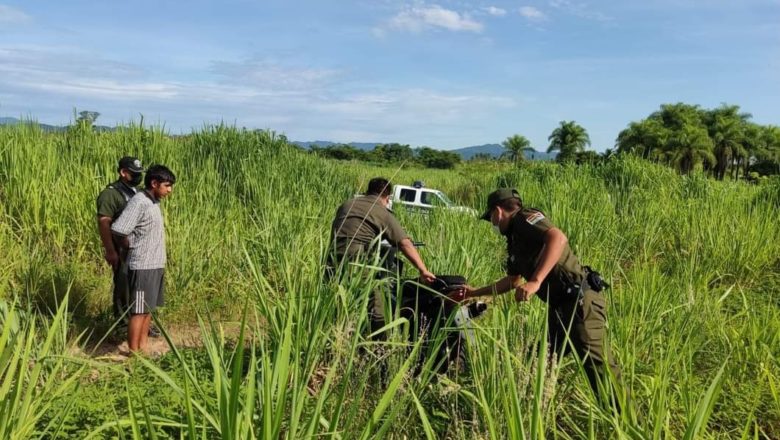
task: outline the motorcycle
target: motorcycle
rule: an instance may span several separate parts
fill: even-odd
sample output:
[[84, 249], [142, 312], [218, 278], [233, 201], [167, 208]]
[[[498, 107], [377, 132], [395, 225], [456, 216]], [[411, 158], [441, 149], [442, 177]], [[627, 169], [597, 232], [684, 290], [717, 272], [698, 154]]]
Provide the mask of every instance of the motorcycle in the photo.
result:
[[[432, 284], [426, 285], [418, 278], [400, 278], [403, 274], [403, 261], [397, 257], [397, 249], [384, 240], [382, 244], [383, 266], [390, 272], [396, 274], [401, 288], [396, 287], [397, 296], [395, 300], [400, 311], [400, 315], [409, 321], [409, 340], [413, 343], [421, 340], [421, 354], [418, 364], [417, 374], [428, 360], [433, 356], [432, 367], [438, 373], [446, 373], [452, 365], [459, 371], [467, 368], [466, 348], [465, 344], [475, 339], [472, 320], [477, 318], [487, 310], [487, 304], [483, 302], [474, 302], [467, 305], [460, 304], [449, 299], [449, 295], [467, 285], [467, 279], [460, 275], [438, 275]], [[415, 247], [422, 247], [425, 243], [415, 242]]]

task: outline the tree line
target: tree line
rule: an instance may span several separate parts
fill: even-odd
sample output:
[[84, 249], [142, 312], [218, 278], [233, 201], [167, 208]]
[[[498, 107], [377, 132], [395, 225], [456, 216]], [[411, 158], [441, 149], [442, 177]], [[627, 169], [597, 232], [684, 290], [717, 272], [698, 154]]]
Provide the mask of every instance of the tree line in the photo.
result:
[[[557, 153], [556, 161], [562, 163], [597, 163], [619, 154], [632, 154], [648, 160], [672, 166], [685, 175], [698, 168], [721, 181], [729, 174], [733, 179], [780, 174], [780, 127], [773, 125], [761, 125], [751, 121], [753, 115], [741, 111], [740, 106], [724, 104], [714, 109], [706, 109], [696, 105], [677, 103], [661, 105], [659, 109], [640, 121], [631, 122], [618, 135], [613, 148], [601, 153], [589, 149], [591, 142], [586, 129], [574, 121], [561, 121], [548, 137], [547, 153]], [[363, 150], [347, 144], [338, 144], [325, 147], [311, 146], [310, 152], [323, 157], [340, 160], [356, 160], [386, 164], [415, 164], [426, 168], [452, 169], [462, 161], [460, 154], [425, 147], [415, 148], [399, 143], [378, 144], [372, 150]], [[536, 152], [527, 138], [516, 133], [501, 143], [506, 150], [498, 159], [486, 153], [476, 154], [471, 160], [503, 160], [519, 164], [525, 161], [526, 154]], [[91, 128], [101, 113], [90, 111], [77, 112], [74, 108], [75, 127]]]
[[[547, 152], [558, 152], [556, 160], [560, 162], [591, 163], [607, 160], [617, 154], [632, 154], [648, 160], [672, 166], [684, 174], [700, 169], [721, 181], [729, 174], [734, 180], [740, 177], [754, 179], [758, 176], [780, 174], [780, 127], [772, 125], [761, 125], [751, 121], [752, 115], [741, 111], [739, 106], [725, 104], [713, 109], [704, 109], [697, 105], [677, 103], [664, 105], [644, 119], [632, 122], [618, 134], [614, 149], [608, 149], [602, 154], [587, 149], [591, 144], [587, 131], [574, 121], [561, 121], [548, 138], [549, 144]], [[506, 150], [503, 158], [519, 163], [523, 161], [525, 152], [534, 151], [528, 139], [518, 133], [502, 142]]]
[[376, 145], [372, 150], [363, 150], [347, 144], [338, 144], [325, 147], [312, 146], [309, 152], [323, 157], [340, 160], [356, 160], [386, 164], [416, 164], [428, 168], [451, 169], [461, 162], [461, 156], [454, 152], [437, 150], [427, 147], [413, 149], [408, 145], [393, 143]]
[[617, 152], [632, 154], [657, 162], [664, 163], [676, 168], [682, 173], [688, 173], [699, 167], [721, 181], [729, 172], [733, 178], [747, 177], [750, 171], [764, 175], [780, 173], [780, 127], [753, 123], [750, 114], [741, 111], [739, 106], [724, 104], [714, 109], [704, 109], [696, 105], [679, 103], [662, 105], [659, 110], [640, 121], [630, 123], [617, 137], [616, 146]]

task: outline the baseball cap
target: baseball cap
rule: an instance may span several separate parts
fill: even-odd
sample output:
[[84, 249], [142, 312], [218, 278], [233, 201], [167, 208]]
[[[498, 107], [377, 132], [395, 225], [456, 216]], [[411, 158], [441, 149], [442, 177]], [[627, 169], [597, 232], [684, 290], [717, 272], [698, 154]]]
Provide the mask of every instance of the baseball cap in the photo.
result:
[[516, 189], [512, 188], [500, 188], [495, 191], [489, 194], [488, 199], [486, 212], [481, 216], [482, 220], [490, 221], [491, 211], [502, 201], [508, 199], [515, 198], [520, 199], [520, 194]]
[[140, 173], [144, 171], [144, 169], [140, 160], [134, 157], [129, 156], [125, 156], [120, 159], [118, 163], [118, 168], [119, 170], [123, 169], [127, 169], [132, 172], [136, 173]]

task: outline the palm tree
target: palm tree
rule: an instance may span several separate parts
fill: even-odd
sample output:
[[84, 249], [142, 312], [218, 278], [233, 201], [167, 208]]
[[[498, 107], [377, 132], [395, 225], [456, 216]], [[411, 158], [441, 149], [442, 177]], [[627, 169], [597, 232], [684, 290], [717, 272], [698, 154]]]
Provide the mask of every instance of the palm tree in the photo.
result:
[[662, 104], [659, 110], [651, 114], [648, 119], [656, 120], [665, 128], [675, 131], [680, 130], [689, 125], [700, 125], [707, 114], [697, 105], [693, 105], [682, 103], [675, 104]]
[[707, 127], [710, 136], [714, 144], [714, 152], [717, 162], [713, 171], [714, 176], [719, 180], [723, 180], [729, 166], [737, 167], [747, 153], [744, 147], [745, 130], [748, 121], [752, 116], [748, 113], [741, 113], [739, 106], [723, 104], [717, 108], [704, 113], [703, 120]]
[[634, 154], [646, 159], [653, 157], [658, 157], [662, 151], [668, 136], [668, 132], [658, 120], [654, 119], [645, 119], [639, 122], [631, 122], [627, 128], [620, 132], [616, 141], [617, 152]]
[[507, 151], [502, 154], [502, 157], [505, 157], [514, 162], [517, 163], [523, 162], [525, 158], [524, 153], [527, 152], [531, 152], [535, 151], [531, 146], [530, 142], [526, 137], [516, 134], [507, 138], [502, 144], [506, 149]]
[[767, 138], [765, 128], [755, 123], [750, 122], [744, 127], [743, 138], [743, 152], [742, 156], [736, 158], [737, 163], [733, 170], [733, 179], [739, 178], [739, 170], [743, 169], [743, 176], [747, 174], [747, 171], [750, 164], [750, 158], [761, 156], [767, 151], [766, 144]]
[[679, 130], [675, 131], [670, 138], [668, 144], [671, 162], [684, 174], [690, 173], [697, 164], [704, 164], [712, 166], [716, 163], [716, 159], [713, 153], [713, 143], [704, 127], [692, 125], [688, 125]]
[[711, 132], [711, 137], [714, 146], [713, 150], [716, 160], [714, 171], [715, 178], [722, 181], [728, 168], [735, 160], [742, 160], [746, 152], [743, 146], [744, 133], [741, 120], [720, 115], [715, 117]]
[[559, 155], [555, 158], [559, 162], [569, 161], [575, 159], [576, 153], [584, 151], [585, 147], [590, 145], [590, 140], [586, 130], [574, 121], [561, 121], [559, 127], [556, 128], [548, 138], [550, 142], [547, 152], [559, 151]]
[[769, 160], [773, 162], [777, 168], [780, 174], [780, 127], [771, 125], [762, 127], [763, 150], [760, 152], [760, 156], [765, 160]]
[[744, 132], [744, 152], [743, 156], [739, 158], [737, 165], [734, 169], [734, 178], [739, 178], [739, 169], [741, 168], [744, 176], [746, 176], [749, 168], [754, 161], [767, 160], [775, 163], [780, 172], [780, 127], [771, 125], [763, 126], [751, 122], [746, 124]]

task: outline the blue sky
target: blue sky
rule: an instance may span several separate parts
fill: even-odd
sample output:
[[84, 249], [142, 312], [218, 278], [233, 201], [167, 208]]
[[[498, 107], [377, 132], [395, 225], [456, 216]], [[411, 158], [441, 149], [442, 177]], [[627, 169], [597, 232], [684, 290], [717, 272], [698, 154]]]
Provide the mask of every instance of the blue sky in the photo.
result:
[[146, 121], [163, 123], [174, 134], [222, 120], [239, 126], [274, 129], [295, 140], [329, 140], [341, 142], [396, 142], [447, 149], [500, 141], [515, 133], [526, 135], [536, 149], [546, 150], [548, 136], [561, 120], [575, 120], [588, 130], [595, 150], [612, 147], [617, 133], [631, 121], [643, 118], [663, 103], [683, 101], [713, 108], [723, 102], [740, 105], [759, 123], [780, 124], [780, 0], [655, 0], [614, 2], [565, 0], [400, 2], [387, 0], [331, 1], [70, 1], [0, 1], [0, 116], [32, 116], [45, 123], [67, 124], [74, 108], [101, 111], [99, 123], [109, 125], [135, 120], [143, 113]]

